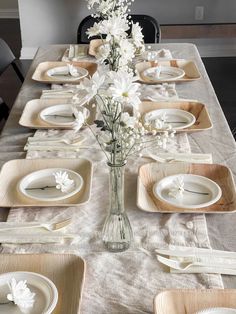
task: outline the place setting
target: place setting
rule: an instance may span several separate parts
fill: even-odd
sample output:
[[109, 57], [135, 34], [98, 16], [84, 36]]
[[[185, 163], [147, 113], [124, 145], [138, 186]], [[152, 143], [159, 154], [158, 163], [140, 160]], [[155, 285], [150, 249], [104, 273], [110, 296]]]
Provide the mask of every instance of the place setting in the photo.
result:
[[20, 125], [34, 129], [73, 129], [77, 121], [83, 116], [83, 117], [87, 124], [91, 125], [95, 119], [96, 115], [96, 107], [92, 103], [84, 105], [79, 105], [87, 100], [81, 96], [80, 100], [76, 103], [71, 103], [71, 101], [66, 101], [63, 99], [34, 99], [29, 101], [26, 105], [19, 121]]
[[62, 84], [64, 83], [77, 84], [84, 78], [89, 75], [93, 75], [97, 69], [97, 65], [95, 62], [85, 61], [78, 61], [69, 63], [65, 62], [61, 62], [43, 62], [38, 65], [32, 77], [33, 80], [45, 83], [54, 84], [52, 83]]
[[135, 68], [138, 76], [138, 80], [142, 83], [149, 84], [157, 84], [165, 82], [186, 82], [195, 80], [200, 79], [201, 76], [194, 61], [179, 59], [174, 60], [162, 60], [148, 61], [140, 62], [135, 64]]
[[163, 291], [157, 294], [154, 300], [154, 314], [168, 314], [170, 313], [175, 314], [189, 313], [198, 314], [232, 314], [236, 313], [236, 291], [233, 289], [175, 289]]
[[[137, 206], [142, 210], [150, 212], [178, 212], [185, 213], [189, 212], [202, 213], [229, 213], [235, 211], [235, 202], [236, 198], [234, 186], [234, 181], [230, 169], [224, 166], [212, 164], [195, 164], [179, 162], [178, 167], [173, 163], [167, 162], [162, 163], [149, 163], [140, 167], [138, 176], [137, 193]], [[223, 176], [219, 179], [219, 173]]]
[[[83, 259], [78, 256], [70, 254], [2, 254], [1, 260], [2, 264], [2, 268], [6, 272], [0, 274], [0, 313], [19, 314], [25, 313], [30, 314], [39, 314], [66, 313], [75, 314], [79, 313], [85, 272], [85, 263]], [[76, 271], [76, 277], [74, 274]]]
[[199, 102], [195, 100], [174, 99], [173, 101], [172, 99], [168, 101], [164, 100], [154, 101], [144, 101], [139, 104], [137, 111], [140, 115], [140, 120], [142, 124], [148, 131], [157, 130], [162, 130], [166, 129], [171, 128], [177, 132], [185, 132], [189, 133], [208, 130], [213, 127], [207, 108], [204, 104]]
[[92, 163], [86, 159], [81, 158], [79, 159], [42, 159], [32, 160], [28, 159], [24, 160], [15, 160], [5, 163], [0, 173], [0, 180], [5, 183], [0, 185], [1, 196], [0, 202], [1, 206], [11, 207], [28, 206], [52, 206], [78, 206], [78, 205], [89, 201], [91, 192], [92, 170]]

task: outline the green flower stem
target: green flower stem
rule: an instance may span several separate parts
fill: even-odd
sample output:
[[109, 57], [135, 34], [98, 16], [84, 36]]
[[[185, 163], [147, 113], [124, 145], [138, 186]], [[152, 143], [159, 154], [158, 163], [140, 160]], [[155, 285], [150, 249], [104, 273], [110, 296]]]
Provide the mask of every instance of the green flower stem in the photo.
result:
[[209, 195], [209, 193], [205, 192], [200, 192], [189, 190], [184, 188], [184, 191], [191, 193], [203, 195]]
[[53, 185], [55, 186], [49, 186], [39, 187], [25, 188], [25, 190], [45, 190], [50, 188], [54, 188], [57, 186]]

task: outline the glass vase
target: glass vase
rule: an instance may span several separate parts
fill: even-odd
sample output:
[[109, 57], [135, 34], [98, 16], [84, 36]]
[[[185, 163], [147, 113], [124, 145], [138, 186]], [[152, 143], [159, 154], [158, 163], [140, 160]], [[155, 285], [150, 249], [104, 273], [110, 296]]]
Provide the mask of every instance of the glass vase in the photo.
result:
[[120, 165], [108, 164], [110, 172], [109, 173], [109, 179], [110, 201], [109, 212], [106, 219], [104, 224], [102, 233], [103, 239], [104, 244], [107, 249], [112, 252], [120, 252], [128, 249], [129, 248], [133, 237], [132, 230], [128, 217], [125, 211], [124, 204], [124, 173], [125, 165]]

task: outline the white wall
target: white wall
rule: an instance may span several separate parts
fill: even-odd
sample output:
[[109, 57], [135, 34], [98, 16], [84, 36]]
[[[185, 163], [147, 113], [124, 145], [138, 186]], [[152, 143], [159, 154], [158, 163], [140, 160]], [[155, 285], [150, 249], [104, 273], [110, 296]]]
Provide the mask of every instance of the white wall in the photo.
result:
[[[22, 34], [22, 58], [32, 58], [32, 57], [38, 46], [52, 44], [75, 43], [78, 25], [83, 18], [90, 13], [87, 9], [85, 0], [18, 0], [19, 4], [21, 30]], [[154, 16], [161, 24], [176, 24], [209, 23], [220, 23], [227, 22], [231, 23], [236, 22], [236, 0], [145, 0], [135, 0], [132, 9], [132, 13], [140, 13]], [[194, 16], [195, 6], [204, 6], [204, 19], [201, 21], [195, 21]], [[220, 44], [224, 43], [220, 41]]]

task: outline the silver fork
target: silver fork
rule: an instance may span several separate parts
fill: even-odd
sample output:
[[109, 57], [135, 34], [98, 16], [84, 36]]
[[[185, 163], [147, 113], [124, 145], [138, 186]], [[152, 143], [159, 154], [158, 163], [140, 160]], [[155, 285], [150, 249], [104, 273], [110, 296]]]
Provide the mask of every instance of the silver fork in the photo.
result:
[[59, 230], [66, 227], [67, 226], [71, 223], [71, 218], [65, 220], [53, 223], [42, 223], [34, 222], [16, 223], [0, 222], [0, 232], [3, 231], [21, 229], [40, 228], [43, 228], [49, 231], [54, 231]]

